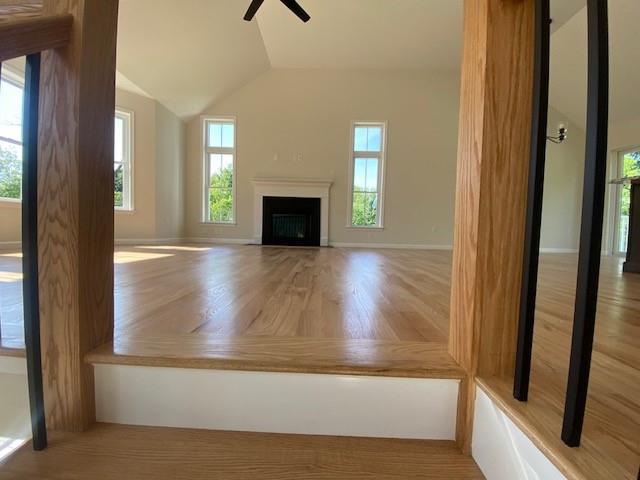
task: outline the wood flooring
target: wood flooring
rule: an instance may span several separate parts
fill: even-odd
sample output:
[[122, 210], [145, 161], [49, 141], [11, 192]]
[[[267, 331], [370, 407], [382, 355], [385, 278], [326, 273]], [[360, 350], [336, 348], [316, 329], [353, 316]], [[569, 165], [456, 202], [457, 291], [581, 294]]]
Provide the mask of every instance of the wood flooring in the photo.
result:
[[210, 480], [253, 479], [268, 480], [297, 479], [384, 480], [416, 478], [469, 480], [484, 478], [472, 459], [461, 454], [453, 442], [310, 436], [212, 431], [97, 424], [90, 431], [79, 434], [52, 433], [49, 448], [42, 452], [35, 452], [27, 445], [0, 466], [0, 480], [120, 480], [124, 479], [149, 480]]
[[569, 479], [636, 479], [640, 468], [640, 275], [622, 273], [622, 259], [604, 256], [602, 262], [594, 347], [582, 444], [580, 448], [567, 448], [560, 439], [570, 352], [576, 277], [576, 255], [543, 255], [540, 268], [529, 401], [523, 404], [512, 398], [513, 378], [481, 378], [479, 384], [510, 416], [556, 464]]
[[[116, 335], [114, 345], [105, 345], [89, 354], [89, 360], [100, 363], [123, 363], [204, 368], [220, 368], [460, 378], [463, 374], [446, 352], [451, 252], [436, 251], [333, 249], [298, 249], [250, 246], [183, 246], [118, 247], [116, 254]], [[576, 255], [567, 254], [544, 254], [541, 260], [530, 401], [526, 405], [512, 400], [510, 378], [482, 378], [479, 383], [571, 478], [636, 479], [640, 462], [640, 275], [622, 273], [622, 259], [603, 256], [593, 361], [582, 448], [567, 449], [559, 441], [569, 356], [576, 274]], [[0, 252], [0, 314], [5, 347], [21, 345], [20, 255]]]

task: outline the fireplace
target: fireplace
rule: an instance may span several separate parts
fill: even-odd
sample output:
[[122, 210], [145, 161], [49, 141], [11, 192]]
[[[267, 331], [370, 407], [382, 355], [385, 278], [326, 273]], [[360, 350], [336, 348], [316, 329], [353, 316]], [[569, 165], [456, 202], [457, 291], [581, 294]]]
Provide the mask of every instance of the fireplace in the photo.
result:
[[319, 246], [320, 246], [321, 214], [321, 198], [281, 197], [263, 196], [262, 245]]

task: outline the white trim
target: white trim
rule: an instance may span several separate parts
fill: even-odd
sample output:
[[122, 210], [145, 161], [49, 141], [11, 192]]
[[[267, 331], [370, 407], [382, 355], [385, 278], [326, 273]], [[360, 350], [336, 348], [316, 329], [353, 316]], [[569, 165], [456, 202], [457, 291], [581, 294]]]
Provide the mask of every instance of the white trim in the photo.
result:
[[[24, 72], [21, 72], [17, 69], [5, 63], [1, 65], [0, 80], [3, 80], [21, 90], [24, 97]], [[22, 205], [22, 189], [20, 193], [20, 198], [0, 197], [0, 204], [18, 205]], [[21, 150], [23, 144], [22, 132], [20, 135], [20, 142], [18, 142], [13, 139], [2, 139], [6, 142]], [[22, 113], [19, 121], [23, 122]]]
[[370, 243], [362, 242], [358, 243], [348, 242], [330, 242], [330, 246], [338, 248], [359, 248], [382, 249], [395, 249], [418, 250], [453, 250], [453, 245], [440, 245], [418, 244], [407, 244], [385, 243]]
[[157, 245], [170, 244], [183, 243], [185, 239], [181, 238], [150, 238], [142, 239], [120, 238], [115, 238], [115, 245], [124, 245], [128, 246], [141, 245]]
[[22, 245], [21, 241], [7, 241], [5, 242], [0, 242], [0, 250], [21, 250], [22, 246]]
[[567, 480], [555, 466], [515, 424], [489, 397], [481, 388], [476, 387], [475, 413], [474, 418], [472, 446], [472, 455], [487, 480], [510, 480], [514, 479], [531, 480]]
[[122, 119], [124, 123], [123, 138], [123, 152], [127, 156], [123, 155], [123, 164], [126, 168], [128, 177], [126, 183], [123, 175], [123, 207], [114, 206], [114, 211], [119, 212], [131, 212], [135, 211], [135, 113], [134, 111], [127, 108], [115, 106], [114, 119], [118, 118]]
[[251, 238], [230, 238], [208, 237], [190, 237], [184, 239], [185, 244], [186, 243], [217, 244], [240, 245], [253, 245], [255, 241]]
[[[605, 212], [612, 216], [605, 224], [612, 231], [606, 237], [611, 243], [608, 249], [611, 255], [625, 257], [627, 252], [621, 252], [618, 248], [620, 241], [619, 237], [620, 204], [621, 190], [624, 186], [620, 184], [614, 184], [612, 190], [613, 198], [609, 197], [613, 203], [611, 207]], [[620, 179], [624, 173], [621, 169], [623, 157], [628, 153], [640, 151], [640, 146], [628, 147], [620, 149], [612, 150], [612, 157], [613, 168], [611, 168], [610, 180]]]
[[[201, 223], [209, 225], [236, 225], [238, 220], [237, 215], [237, 185], [238, 181], [237, 174], [237, 120], [236, 116], [217, 116], [201, 115], [202, 151], [202, 179], [201, 183], [203, 188], [201, 204]], [[210, 182], [209, 167], [209, 154], [231, 154], [233, 159], [232, 186], [232, 222], [216, 222], [208, 220], [209, 180]], [[234, 134], [233, 148], [214, 148], [208, 146], [208, 131], [207, 126], [208, 122], [233, 123]]]
[[17, 199], [5, 197], [0, 197], [0, 208], [4, 207], [11, 208], [21, 208], [22, 203], [22, 199]]
[[576, 248], [561, 248], [547, 247], [543, 247], [539, 249], [540, 253], [548, 253], [565, 254], [578, 253], [579, 250]]
[[[346, 228], [379, 229], [384, 229], [385, 197], [385, 187], [387, 163], [387, 141], [388, 121], [360, 121], [356, 120], [351, 122], [349, 159], [348, 180], [348, 191]], [[354, 172], [354, 163], [356, 157], [364, 158], [377, 157], [380, 163], [378, 171], [378, 202], [377, 221], [376, 225], [370, 227], [353, 225], [353, 194]], [[381, 152], [359, 152], [355, 151], [355, 128], [359, 125], [382, 126]]]
[[94, 365], [97, 421], [103, 422], [140, 425], [298, 434], [449, 440], [455, 439], [455, 430], [459, 379], [437, 379], [264, 372], [109, 365]]
[[263, 196], [286, 197], [319, 198], [321, 202], [320, 213], [320, 246], [328, 246], [329, 242], [330, 191], [333, 181], [325, 179], [270, 178], [255, 178], [251, 180], [253, 185], [254, 193], [254, 223], [253, 227], [254, 233], [253, 243], [262, 244], [263, 210]]

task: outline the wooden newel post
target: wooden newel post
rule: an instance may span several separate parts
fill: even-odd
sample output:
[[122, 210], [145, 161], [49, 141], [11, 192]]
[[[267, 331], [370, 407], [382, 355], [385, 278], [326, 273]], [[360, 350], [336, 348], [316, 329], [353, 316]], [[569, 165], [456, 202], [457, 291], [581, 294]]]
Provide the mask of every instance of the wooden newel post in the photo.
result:
[[534, 40], [535, 0], [464, 0], [464, 48], [462, 70], [453, 267], [449, 350], [454, 359], [467, 371], [470, 379], [462, 383], [458, 413], [457, 438], [464, 451], [469, 453], [475, 395], [474, 376], [513, 375], [514, 365], [524, 238], [525, 210], [531, 129], [534, 68]]
[[84, 354], [113, 337], [113, 168], [116, 40], [118, 0], [44, 0], [44, 14], [71, 13], [74, 17], [71, 42], [68, 47], [47, 51], [42, 54], [38, 183], [39, 273], [43, 374], [46, 414], [49, 428], [73, 431], [84, 430], [95, 421], [95, 405], [92, 367], [84, 363]]

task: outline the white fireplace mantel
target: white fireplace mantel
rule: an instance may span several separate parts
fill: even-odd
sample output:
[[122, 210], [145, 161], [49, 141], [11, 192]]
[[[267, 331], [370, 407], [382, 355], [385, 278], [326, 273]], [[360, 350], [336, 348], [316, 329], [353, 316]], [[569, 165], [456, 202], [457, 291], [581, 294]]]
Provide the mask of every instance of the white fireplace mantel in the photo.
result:
[[329, 192], [333, 181], [324, 179], [267, 178], [254, 178], [252, 181], [254, 188], [254, 241], [257, 245], [262, 243], [263, 197], [267, 196], [282, 197], [321, 198], [321, 223], [320, 242], [322, 246], [327, 246], [329, 242]]

